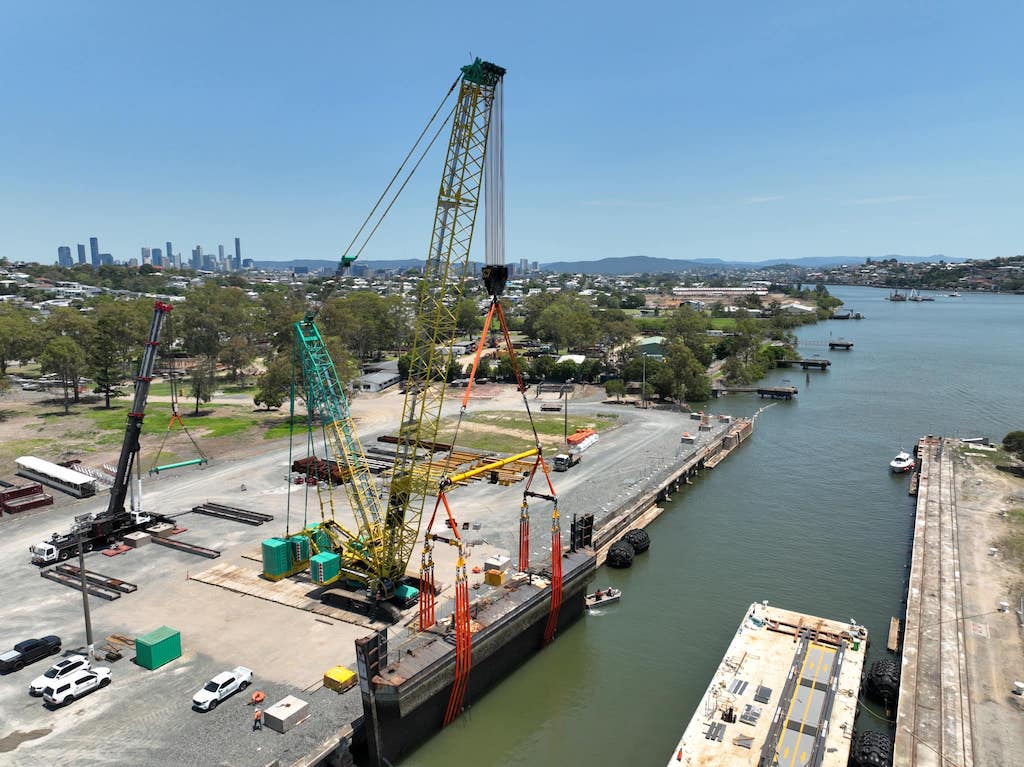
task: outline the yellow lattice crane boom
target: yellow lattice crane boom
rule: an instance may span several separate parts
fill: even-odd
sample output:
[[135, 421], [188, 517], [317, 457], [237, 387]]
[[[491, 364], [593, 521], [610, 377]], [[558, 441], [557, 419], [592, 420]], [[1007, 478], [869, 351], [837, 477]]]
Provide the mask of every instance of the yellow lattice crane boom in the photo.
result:
[[431, 243], [419, 289], [414, 338], [399, 433], [399, 445], [389, 489], [384, 532], [382, 564], [393, 569], [380, 575], [394, 581], [403, 576], [418, 536], [426, 498], [435, 496], [442, 477], [431, 472], [429, 459], [437, 436], [456, 331], [455, 305], [462, 295], [480, 197], [492, 107], [505, 72], [502, 67], [478, 59], [464, 68], [452, 122], [451, 132], [436, 207]]

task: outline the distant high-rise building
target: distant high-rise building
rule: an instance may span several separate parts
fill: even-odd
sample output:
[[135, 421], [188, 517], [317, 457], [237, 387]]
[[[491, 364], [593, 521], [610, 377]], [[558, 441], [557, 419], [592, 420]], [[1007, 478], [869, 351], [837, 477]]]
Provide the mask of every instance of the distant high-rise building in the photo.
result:
[[223, 243], [218, 246], [218, 260], [217, 258], [218, 267], [222, 269], [225, 268], [225, 249]]
[[198, 244], [192, 251], [192, 256], [190, 261], [190, 265], [192, 268], [197, 270], [202, 268], [203, 257], [202, 246]]
[[152, 253], [151, 248], [147, 247], [141, 247], [141, 264], [152, 264]]
[[245, 269], [251, 269], [255, 268], [254, 259], [244, 259], [242, 262], [242, 267]]
[[525, 258], [521, 258], [519, 262], [519, 271], [524, 274], [529, 271], [529, 261]]
[[78, 264], [86, 264], [86, 252], [84, 244], [79, 243], [77, 246]]
[[171, 241], [167, 241], [165, 248], [165, 256], [169, 265], [173, 265], [173, 256], [172, 245]]
[[97, 268], [101, 264], [98, 243], [98, 238], [92, 236], [89, 241], [91, 258], [91, 264], [93, 268]]
[[60, 267], [69, 268], [73, 265], [70, 246], [58, 246], [58, 263]]
[[163, 257], [162, 252], [160, 248], [153, 248], [151, 253], [152, 261], [153, 266], [163, 266]]
[[114, 262], [111, 254], [107, 253], [102, 253], [98, 255], [100, 265], [112, 265]]
[[234, 270], [239, 271], [242, 267], [241, 251], [240, 242], [240, 238], [236, 237], [234, 240]]

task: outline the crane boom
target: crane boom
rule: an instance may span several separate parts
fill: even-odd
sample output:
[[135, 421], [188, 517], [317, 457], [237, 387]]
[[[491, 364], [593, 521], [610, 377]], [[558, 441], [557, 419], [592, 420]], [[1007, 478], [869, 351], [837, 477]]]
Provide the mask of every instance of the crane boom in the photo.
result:
[[150, 386], [152, 380], [160, 334], [165, 320], [173, 308], [170, 304], [157, 301], [154, 305], [154, 312], [135, 383], [134, 399], [129, 413], [115, 477], [106, 513], [106, 517], [113, 517], [124, 513], [124, 503], [128, 493], [132, 467], [137, 458], [140, 447], [140, 438]]
[[383, 565], [389, 570], [381, 574], [392, 580], [403, 576], [417, 539], [426, 498], [435, 496], [441, 477], [432, 475], [427, 452], [424, 466], [424, 446], [436, 442], [456, 328], [455, 305], [462, 293], [479, 201], [493, 103], [506, 69], [478, 59], [461, 70], [463, 74], [452, 122], [450, 138], [436, 206], [432, 236], [420, 286], [413, 341], [395, 464], [390, 483], [384, 529]]
[[332, 452], [344, 473], [346, 490], [357, 521], [359, 536], [341, 528], [350, 541], [362, 540], [351, 551], [372, 576], [378, 568], [374, 562], [381, 537], [382, 515], [382, 503], [372, 475], [366, 463], [365, 453], [356, 431], [347, 397], [334, 364], [311, 314], [294, 325], [297, 352], [300, 358], [309, 412], [318, 414]]

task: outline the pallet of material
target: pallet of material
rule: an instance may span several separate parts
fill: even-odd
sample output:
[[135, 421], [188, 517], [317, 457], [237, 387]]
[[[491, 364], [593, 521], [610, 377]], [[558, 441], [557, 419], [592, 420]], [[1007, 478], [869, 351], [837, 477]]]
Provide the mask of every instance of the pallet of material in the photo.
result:
[[[453, 446], [449, 444], [440, 443], [420, 440], [416, 442], [418, 448], [424, 448], [436, 452], [440, 451], [447, 452], [451, 450]], [[404, 444], [411, 441], [401, 438], [395, 435], [382, 435], [377, 438], [377, 441], [388, 444]]]
[[0, 506], [6, 513], [16, 513], [53, 504], [53, 497], [44, 493], [20, 497], [3, 502]]
[[16, 486], [12, 485], [0, 492], [0, 503], [2, 503], [19, 498], [30, 496], [40, 495], [44, 493], [41, 483], [31, 483], [24, 485]]

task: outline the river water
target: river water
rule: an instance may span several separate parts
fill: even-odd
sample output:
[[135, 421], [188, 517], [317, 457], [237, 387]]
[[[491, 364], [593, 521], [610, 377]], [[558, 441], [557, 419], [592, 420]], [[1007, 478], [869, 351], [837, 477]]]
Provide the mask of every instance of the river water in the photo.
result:
[[[802, 357], [825, 356], [833, 363], [830, 371], [772, 370], [766, 384], [798, 386], [798, 398], [770, 406], [759, 415], [753, 438], [721, 464], [676, 495], [650, 529], [652, 548], [627, 571], [602, 570], [595, 585], [613, 584], [624, 589], [623, 602], [582, 620], [404, 762], [403, 767], [594, 765], [661, 765], [667, 762], [750, 602], [765, 599], [782, 607], [841, 620], [852, 618], [867, 626], [873, 639], [868, 661], [884, 656], [889, 617], [900, 613], [912, 532], [913, 499], [907, 496], [908, 478], [890, 475], [887, 464], [901, 447], [909, 450], [922, 434], [1002, 437], [1007, 431], [1024, 427], [1024, 296], [934, 294], [935, 302], [886, 302], [887, 290], [840, 287], [831, 291], [866, 319], [818, 323], [798, 330]], [[767, 403], [749, 395], [735, 395], [714, 403], [711, 410], [749, 416]], [[852, 352], [829, 351], [825, 342], [842, 338], [856, 342]], [[858, 728], [871, 724], [871, 715], [861, 715]]]

